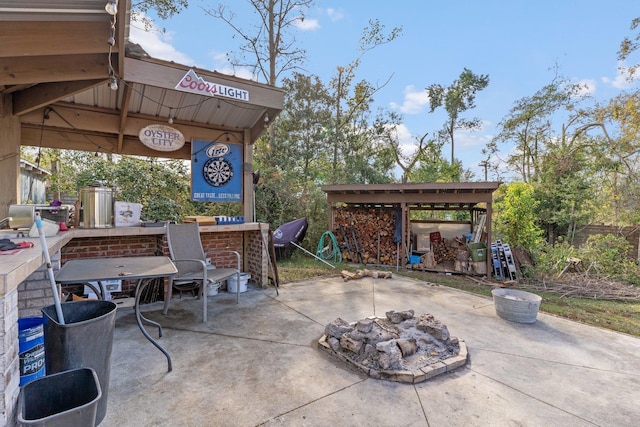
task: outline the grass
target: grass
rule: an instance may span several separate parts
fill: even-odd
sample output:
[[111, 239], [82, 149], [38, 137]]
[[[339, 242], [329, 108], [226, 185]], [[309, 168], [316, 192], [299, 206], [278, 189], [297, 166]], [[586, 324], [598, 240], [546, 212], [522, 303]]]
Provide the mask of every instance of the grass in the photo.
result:
[[[638, 337], [640, 337], [640, 301], [622, 301], [600, 300], [580, 298], [562, 297], [553, 294], [535, 291], [538, 295], [542, 296], [540, 311], [560, 317], [590, 325], [604, 328]], [[290, 259], [279, 261], [277, 266], [281, 283], [294, 282], [319, 277], [339, 275], [342, 270], [354, 271], [363, 267], [352, 264], [337, 264], [335, 269], [305, 254], [295, 252]], [[407, 270], [400, 269], [399, 274], [420, 280], [465, 291], [476, 294], [491, 297], [491, 287], [471, 281], [462, 275], [448, 275]]]

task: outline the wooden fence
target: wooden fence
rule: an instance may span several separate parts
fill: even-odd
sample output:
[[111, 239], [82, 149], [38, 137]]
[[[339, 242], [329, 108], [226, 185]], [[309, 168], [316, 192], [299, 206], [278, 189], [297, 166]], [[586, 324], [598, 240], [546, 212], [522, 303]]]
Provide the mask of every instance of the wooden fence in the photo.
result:
[[606, 235], [611, 234], [620, 237], [625, 237], [631, 246], [629, 253], [629, 257], [635, 259], [640, 259], [639, 245], [640, 239], [640, 226], [614, 226], [591, 224], [593, 225], [588, 225], [577, 231], [573, 241], [574, 246], [579, 247], [585, 243], [589, 236], [599, 234]]

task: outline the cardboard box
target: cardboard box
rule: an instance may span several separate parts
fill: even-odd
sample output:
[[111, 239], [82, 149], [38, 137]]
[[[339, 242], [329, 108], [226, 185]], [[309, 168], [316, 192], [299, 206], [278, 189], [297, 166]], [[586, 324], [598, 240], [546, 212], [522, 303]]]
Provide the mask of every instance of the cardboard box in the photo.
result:
[[476, 274], [482, 275], [486, 275], [486, 262], [484, 261], [482, 262], [473, 262], [472, 261], [471, 266]]
[[425, 251], [430, 250], [430, 241], [429, 234], [417, 234], [416, 237], [416, 250], [420, 252], [424, 252]]

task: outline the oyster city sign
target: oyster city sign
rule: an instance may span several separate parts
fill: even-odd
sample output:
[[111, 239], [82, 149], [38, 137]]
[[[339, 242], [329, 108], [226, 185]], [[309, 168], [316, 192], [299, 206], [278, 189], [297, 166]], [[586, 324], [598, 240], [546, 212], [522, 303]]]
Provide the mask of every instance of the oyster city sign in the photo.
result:
[[198, 76], [193, 69], [190, 69], [183, 77], [175, 87], [176, 90], [207, 96], [217, 96], [224, 97], [247, 102], [249, 101], [249, 91], [237, 88], [222, 85], [217, 83], [205, 81], [202, 77]]
[[153, 124], [141, 129], [138, 136], [141, 142], [146, 146], [157, 151], [169, 152], [178, 150], [184, 146], [185, 142], [184, 135], [178, 130], [165, 125]]

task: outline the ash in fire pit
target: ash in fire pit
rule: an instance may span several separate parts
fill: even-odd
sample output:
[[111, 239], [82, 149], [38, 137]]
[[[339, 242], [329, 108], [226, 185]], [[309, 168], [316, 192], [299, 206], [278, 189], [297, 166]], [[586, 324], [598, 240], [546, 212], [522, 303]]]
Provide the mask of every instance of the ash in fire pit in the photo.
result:
[[423, 314], [416, 318], [413, 310], [387, 312], [385, 318], [371, 317], [350, 324], [339, 317], [325, 327], [325, 334], [319, 339], [319, 348], [355, 366], [373, 378], [412, 383], [417, 383], [464, 365], [467, 359], [467, 351], [465, 343], [457, 338], [449, 335], [448, 328], [430, 314]]

